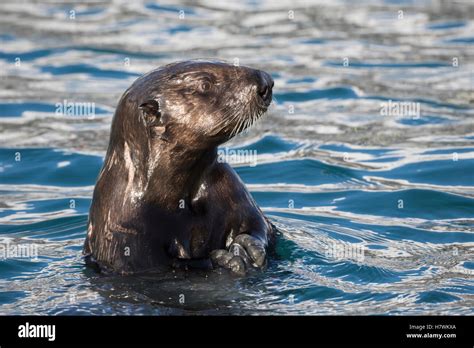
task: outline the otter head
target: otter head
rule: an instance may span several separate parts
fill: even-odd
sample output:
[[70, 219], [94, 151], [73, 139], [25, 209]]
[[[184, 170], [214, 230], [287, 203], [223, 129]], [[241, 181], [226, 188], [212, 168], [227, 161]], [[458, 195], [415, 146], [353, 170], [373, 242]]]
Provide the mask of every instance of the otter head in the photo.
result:
[[[163, 142], [183, 148], [196, 149], [212, 148], [228, 140], [235, 135], [250, 126], [266, 111], [272, 100], [272, 93], [273, 81], [268, 73], [246, 67], [240, 67], [219, 62], [195, 61], [187, 61], [166, 66], [142, 77], [139, 86], [141, 93], [138, 107], [144, 124], [153, 143]], [[148, 87], [145, 92], [144, 86]]]
[[137, 197], [147, 196], [160, 197], [163, 201], [181, 185], [183, 190], [188, 189], [189, 183], [185, 177], [195, 178], [202, 171], [206, 161], [213, 161], [218, 146], [251, 125], [266, 111], [272, 100], [273, 79], [266, 73], [252, 68], [234, 66], [220, 62], [198, 61], [188, 61], [165, 66], [151, 72], [137, 79], [121, 98], [113, 120], [109, 147], [103, 171], [115, 177], [109, 181], [123, 182], [126, 188], [122, 195]]

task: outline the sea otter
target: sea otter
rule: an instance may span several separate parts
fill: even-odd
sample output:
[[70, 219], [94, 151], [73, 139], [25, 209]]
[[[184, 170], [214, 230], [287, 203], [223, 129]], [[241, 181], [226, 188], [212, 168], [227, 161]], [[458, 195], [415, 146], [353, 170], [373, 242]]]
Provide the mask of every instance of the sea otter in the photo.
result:
[[87, 262], [96, 265], [102, 270], [125, 274], [160, 269], [171, 266], [198, 267], [222, 267], [238, 274], [245, 274], [248, 269], [265, 267], [267, 251], [274, 240], [274, 227], [264, 215], [234, 170], [229, 165], [218, 160], [217, 147], [253, 124], [268, 108], [272, 100], [273, 80], [269, 74], [252, 68], [227, 64], [223, 62], [198, 60], [181, 62], [163, 66], [140, 77], [125, 91], [118, 104], [112, 123], [109, 146], [93, 194], [84, 249]]

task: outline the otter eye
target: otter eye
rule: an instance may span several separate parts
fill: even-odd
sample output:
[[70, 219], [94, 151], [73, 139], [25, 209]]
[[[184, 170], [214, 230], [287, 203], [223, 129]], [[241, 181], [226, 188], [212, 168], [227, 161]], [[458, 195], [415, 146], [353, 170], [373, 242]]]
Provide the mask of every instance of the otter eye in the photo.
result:
[[200, 88], [201, 92], [206, 92], [210, 90], [211, 88], [211, 83], [208, 81], [204, 81], [200, 84]]

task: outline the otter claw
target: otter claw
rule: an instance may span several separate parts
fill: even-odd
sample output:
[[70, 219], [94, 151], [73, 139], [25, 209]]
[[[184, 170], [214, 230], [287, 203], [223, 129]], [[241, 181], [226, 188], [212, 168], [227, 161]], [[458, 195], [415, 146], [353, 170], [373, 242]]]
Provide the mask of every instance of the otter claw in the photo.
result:
[[213, 265], [228, 269], [234, 273], [240, 275], [245, 275], [246, 271], [246, 264], [241, 256], [232, 254], [232, 252], [222, 249], [212, 251], [210, 255]]
[[230, 245], [229, 250], [225, 250], [221, 249], [212, 251], [210, 255], [213, 265], [228, 269], [237, 274], [244, 275], [246, 271], [251, 265], [258, 268], [264, 268], [266, 261], [266, 252], [264, 243], [255, 237], [248, 234], [240, 234], [235, 238], [234, 242]]
[[226, 267], [234, 255], [228, 251], [223, 249], [219, 249], [211, 252], [210, 256], [212, 262], [214, 266]]
[[264, 244], [258, 239], [250, 235], [246, 234], [239, 234], [235, 239], [233, 245], [237, 245], [241, 246], [244, 250], [246, 256], [248, 255], [249, 259], [253, 261], [254, 265], [259, 268], [261, 268], [265, 265], [266, 259], [266, 253]]
[[240, 275], [245, 275], [246, 273], [246, 268], [244, 260], [241, 258], [243, 257], [235, 256], [230, 260], [229, 265], [230, 270], [234, 273]]

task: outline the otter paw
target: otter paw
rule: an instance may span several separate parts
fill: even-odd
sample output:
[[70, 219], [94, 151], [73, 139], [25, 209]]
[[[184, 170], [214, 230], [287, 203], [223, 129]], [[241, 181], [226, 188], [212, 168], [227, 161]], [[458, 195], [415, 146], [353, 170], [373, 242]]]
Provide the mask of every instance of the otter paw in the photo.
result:
[[251, 263], [254, 267], [261, 268], [265, 267], [266, 259], [266, 252], [264, 243], [258, 239], [248, 234], [239, 234], [235, 239], [233, 243], [230, 247], [230, 250], [233, 251], [234, 255], [242, 256], [247, 263]]
[[246, 268], [246, 263], [243, 258], [226, 250], [220, 249], [212, 251], [210, 255], [213, 265], [227, 269], [238, 275], [245, 275], [247, 267]]

